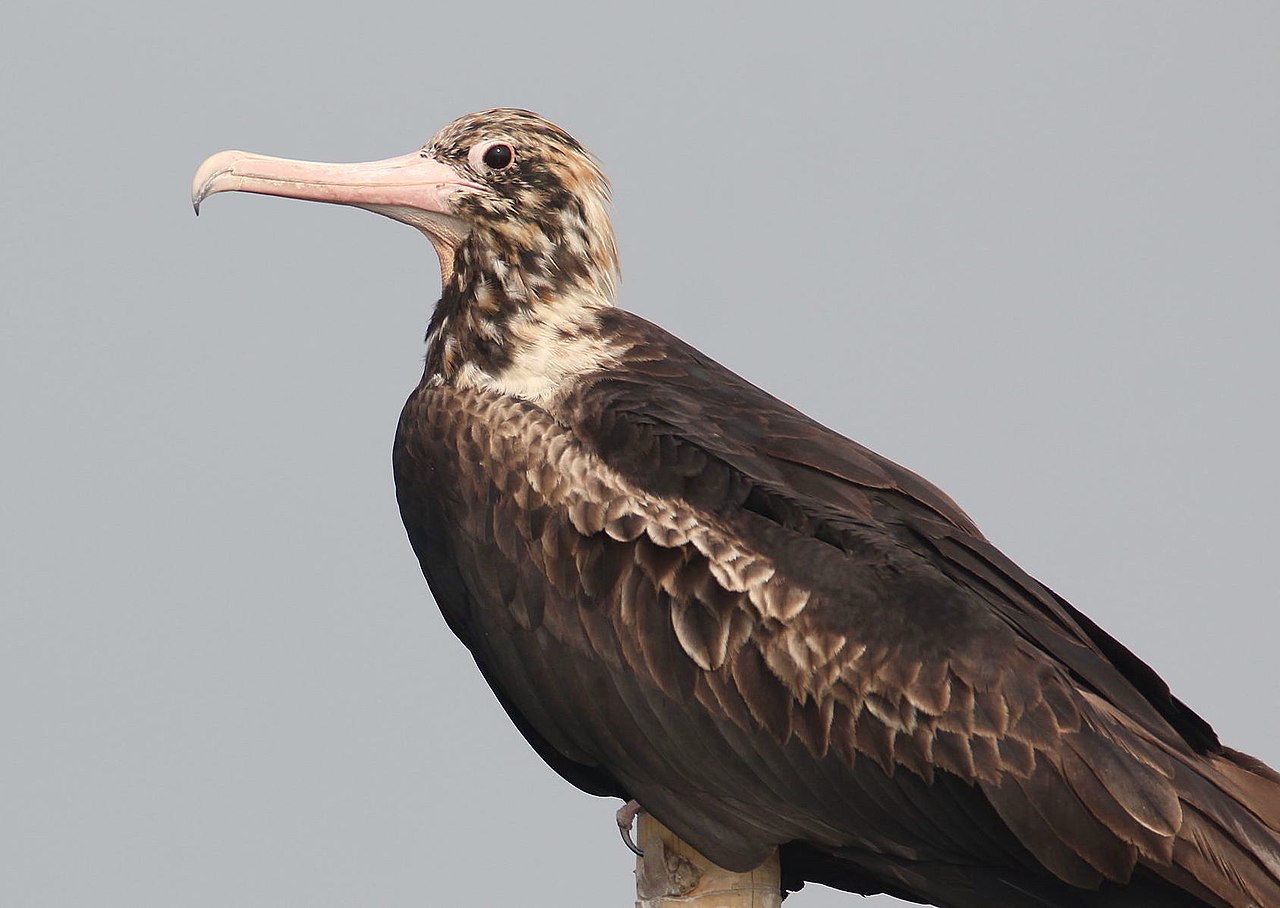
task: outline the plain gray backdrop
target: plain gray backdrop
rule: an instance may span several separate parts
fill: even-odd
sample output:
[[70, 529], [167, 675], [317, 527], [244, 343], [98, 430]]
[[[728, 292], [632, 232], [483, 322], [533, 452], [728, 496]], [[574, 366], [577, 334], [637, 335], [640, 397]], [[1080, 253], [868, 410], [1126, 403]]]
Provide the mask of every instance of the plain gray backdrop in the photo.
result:
[[[7, 5], [1, 35], [0, 373], [0, 904], [7, 906], [624, 906], [632, 901], [632, 862], [613, 829], [614, 804], [578, 793], [545, 768], [510, 725], [433, 606], [398, 521], [388, 457], [399, 407], [420, 376], [423, 331], [439, 285], [434, 253], [416, 232], [364, 212], [241, 195], [218, 196], [194, 219], [187, 188], [197, 163], [223, 147], [320, 160], [363, 160], [410, 152], [455, 115], [491, 106], [527, 106], [559, 122], [596, 152], [614, 181], [625, 306], [667, 327], [784, 399], [935, 480], [965, 506], [998, 545], [1146, 658], [1233, 745], [1280, 764], [1276, 671], [1280, 331], [1280, 7], [1273, 3], [980, 4], [650, 5], [642, 12], [560, 3], [396, 3]], [[799, 908], [853, 904], [857, 898], [815, 888], [788, 902]]]

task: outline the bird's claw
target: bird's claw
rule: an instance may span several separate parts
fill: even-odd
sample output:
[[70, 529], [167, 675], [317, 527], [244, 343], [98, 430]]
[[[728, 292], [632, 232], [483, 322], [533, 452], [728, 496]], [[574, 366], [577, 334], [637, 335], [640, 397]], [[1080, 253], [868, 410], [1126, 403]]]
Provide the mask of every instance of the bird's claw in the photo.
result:
[[616, 821], [622, 838], [627, 847], [638, 857], [644, 857], [644, 851], [634, 843], [631, 832], [633, 824], [637, 815], [643, 811], [636, 800], [631, 800], [616, 812]]

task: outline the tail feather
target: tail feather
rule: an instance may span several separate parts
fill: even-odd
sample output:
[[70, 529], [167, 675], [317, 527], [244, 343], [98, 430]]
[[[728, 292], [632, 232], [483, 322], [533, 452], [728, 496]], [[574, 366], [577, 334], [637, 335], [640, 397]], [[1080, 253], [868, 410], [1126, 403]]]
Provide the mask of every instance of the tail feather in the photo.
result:
[[[1114, 846], [1137, 846], [1141, 866], [1213, 904], [1216, 900], [1233, 908], [1280, 907], [1280, 775], [1253, 758], [1233, 751], [1203, 756], [1156, 739], [1105, 702], [1086, 695], [1094, 708], [1087, 726], [1064, 747], [1059, 766], [1066, 783], [1118, 840]], [[1065, 816], [1055, 825], [1060, 841], [1070, 842]]]
[[1229, 748], [1224, 748], [1222, 753], [1208, 758], [1214, 767], [1217, 777], [1221, 779], [1223, 789], [1229, 792], [1240, 803], [1248, 805], [1250, 810], [1264, 823], [1273, 830], [1280, 830], [1280, 774], [1255, 757]]
[[1255, 856], [1224, 830], [1193, 807], [1188, 807], [1187, 821], [1175, 844], [1174, 865], [1188, 871], [1201, 884], [1209, 889], [1233, 908], [1258, 908], [1280, 905], [1280, 882], [1260, 864]]

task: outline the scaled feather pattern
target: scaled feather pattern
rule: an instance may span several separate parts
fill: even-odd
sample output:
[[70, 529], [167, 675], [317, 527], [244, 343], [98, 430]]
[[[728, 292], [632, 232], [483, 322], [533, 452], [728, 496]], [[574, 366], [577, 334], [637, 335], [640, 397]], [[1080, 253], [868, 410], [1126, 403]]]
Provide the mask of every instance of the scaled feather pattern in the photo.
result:
[[440, 255], [444, 287], [428, 331], [425, 376], [404, 407], [393, 450], [397, 495], [407, 534], [442, 613], [523, 735], [553, 770], [586, 792], [634, 800], [718, 865], [745, 872], [779, 848], [787, 889], [815, 881], [862, 894], [881, 892], [940, 906], [1280, 906], [1280, 775], [1228, 747], [1136, 656], [992, 546], [954, 501], [924, 479], [813, 421], [647, 321], [612, 305], [619, 274], [605, 179], [596, 161], [569, 134], [530, 112], [499, 108], [451, 123], [414, 155], [365, 165], [314, 165], [228, 151], [209, 159], [196, 176], [195, 199], [231, 189], [358, 205], [421, 229]]

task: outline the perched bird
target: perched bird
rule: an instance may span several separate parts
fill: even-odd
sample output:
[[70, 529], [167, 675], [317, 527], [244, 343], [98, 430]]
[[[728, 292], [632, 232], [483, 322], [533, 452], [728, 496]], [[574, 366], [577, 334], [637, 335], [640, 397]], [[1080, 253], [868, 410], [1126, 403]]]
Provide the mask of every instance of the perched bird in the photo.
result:
[[324, 165], [225, 151], [206, 160], [194, 178], [194, 204], [219, 191], [239, 190], [363, 207], [420, 229], [439, 253], [443, 290], [427, 331], [425, 373], [403, 410], [394, 445], [394, 475], [404, 525], [435, 599], [518, 729], [552, 769], [585, 792], [633, 800], [714, 862], [746, 871], [779, 847], [787, 889], [811, 880], [859, 893], [883, 892], [941, 906], [1280, 906], [1280, 774], [1227, 746], [1139, 658], [993, 547], [951, 498], [917, 475], [822, 426], [654, 325], [613, 305], [618, 269], [606, 179], [594, 159], [567, 133], [527, 110], [497, 109], [462, 117], [413, 154], [372, 164]]

